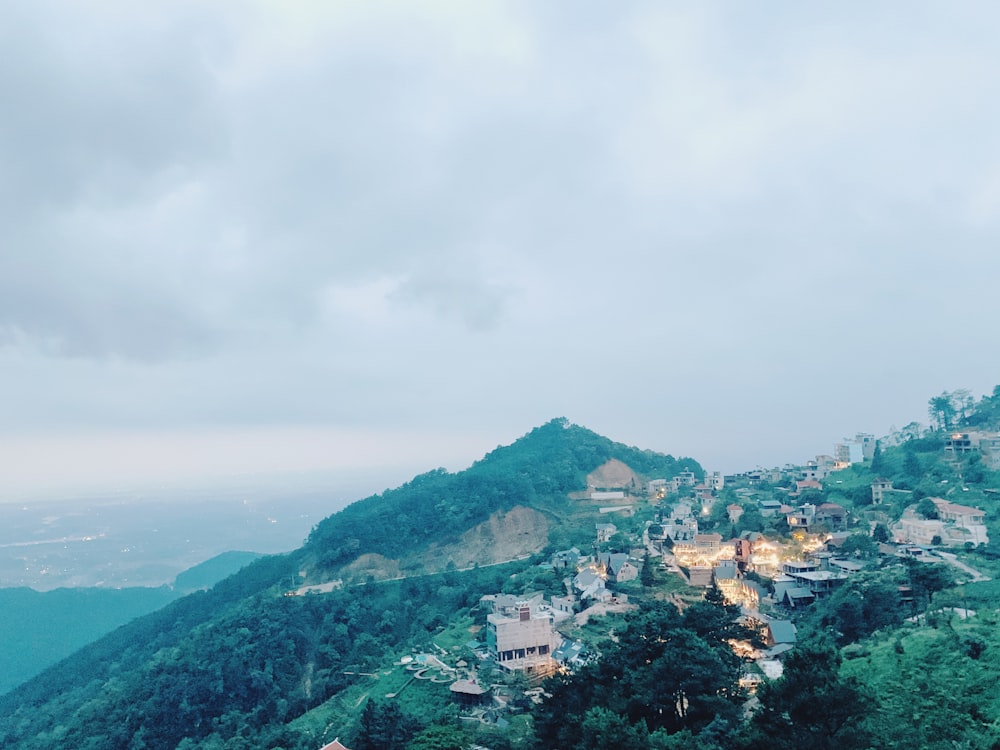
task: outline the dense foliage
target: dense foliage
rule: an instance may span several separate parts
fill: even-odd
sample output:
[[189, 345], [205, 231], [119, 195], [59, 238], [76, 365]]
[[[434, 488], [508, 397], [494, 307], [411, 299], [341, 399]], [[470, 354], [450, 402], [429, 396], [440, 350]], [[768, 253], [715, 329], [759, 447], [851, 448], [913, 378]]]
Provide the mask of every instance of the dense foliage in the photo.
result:
[[315, 554], [321, 567], [331, 568], [349, 562], [363, 552], [373, 552], [396, 559], [433, 541], [438, 544], [451, 543], [471, 527], [486, 520], [493, 513], [524, 504], [531, 505], [542, 499], [565, 498], [566, 493], [586, 488], [586, 475], [613, 457], [623, 461], [639, 473], [668, 478], [687, 469], [703, 475], [701, 467], [693, 459], [679, 459], [619, 444], [560, 418], [535, 429], [510, 446], [499, 447], [464, 471], [454, 474], [441, 469], [422, 474], [402, 486], [357, 502], [318, 524], [308, 539], [307, 549]]
[[[192, 595], [111, 635], [8, 696], [0, 706], [0, 746], [14, 748], [49, 748], [57, 744], [106, 750], [117, 748], [262, 747], [313, 748], [310, 735], [288, 727], [288, 723], [351, 684], [359, 673], [374, 671], [390, 652], [424, 642], [453, 615], [477, 604], [482, 591], [498, 590], [512, 570], [499, 566], [478, 571], [427, 576], [316, 596], [281, 596], [270, 590], [247, 596], [230, 594], [242, 587]], [[413, 732], [425, 728], [424, 721], [404, 716]]]
[[137, 587], [121, 589], [79, 588], [40, 592], [25, 588], [0, 589], [0, 694], [4, 693], [114, 629], [138, 617], [158, 610], [180, 595], [167, 587], [151, 588]]
[[539, 748], [589, 748], [595, 745], [595, 730], [603, 740], [596, 744], [619, 748], [648, 747], [677, 732], [716, 734], [721, 726], [737, 726], [743, 693], [738, 685], [742, 663], [727, 641], [751, 635], [735, 622], [739, 609], [724, 604], [718, 596], [715, 601], [698, 602], [681, 613], [674, 604], [647, 600], [640, 610], [627, 618], [627, 626], [605, 649], [600, 661], [573, 675], [557, 677], [546, 686], [552, 696], [536, 714], [536, 734]]
[[[615, 457], [645, 476], [669, 477], [698, 464], [623, 446], [557, 419], [459, 473], [430, 472], [395, 490], [364, 500], [319, 524], [302, 551], [260, 559], [208, 591], [190, 595], [120, 629], [0, 699], [0, 747], [225, 750], [315, 750], [336, 733], [354, 750], [488, 747], [492, 750], [611, 747], [628, 750], [919, 747], [1000, 748], [1000, 705], [994, 689], [1000, 675], [999, 584], [987, 579], [954, 587], [958, 567], [879, 557], [878, 544], [901, 509], [930, 496], [951, 496], [987, 508], [989, 523], [1000, 517], [998, 477], [973, 456], [946, 462], [941, 432], [921, 433], [879, 447], [871, 460], [835, 474], [803, 500], [837, 502], [852, 510], [852, 527], [840, 553], [869, 566], [803, 612], [792, 612], [800, 634], [780, 679], [765, 682], [752, 697], [740, 686], [748, 668], [731, 644], [754, 639], [716, 589], [675, 596], [676, 575], [657, 574], [648, 557], [628, 591], [637, 611], [593, 626], [600, 660], [544, 683], [547, 697], [516, 730], [493, 731], [460, 723], [446, 687], [410, 689], [399, 656], [442, 647], [435, 639], [447, 635], [450, 652], [461, 651], [486, 617], [478, 602], [483, 593], [561, 592], [561, 574], [531, 561], [352, 586], [321, 595], [291, 596], [304, 565], [336, 567], [368, 551], [398, 557], [456, 538], [497, 511], [528, 503], [552, 513], [602, 463]], [[978, 404], [963, 399], [932, 403], [944, 425], [990, 424], [998, 392]], [[725, 507], [738, 498], [727, 488], [704, 523], [726, 533], [774, 528], [749, 501], [739, 521], [730, 520]], [[871, 483], [880, 476], [902, 491], [871, 508]], [[631, 547], [645, 522], [640, 517], [620, 520], [621, 547]], [[961, 550], [965, 560], [996, 567], [989, 548]]]

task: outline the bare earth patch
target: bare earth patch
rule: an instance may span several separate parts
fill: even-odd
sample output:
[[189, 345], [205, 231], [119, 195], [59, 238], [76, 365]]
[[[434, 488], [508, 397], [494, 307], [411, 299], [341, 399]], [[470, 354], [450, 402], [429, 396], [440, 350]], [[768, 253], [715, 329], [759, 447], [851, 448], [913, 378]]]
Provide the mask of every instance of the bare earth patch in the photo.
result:
[[640, 486], [640, 480], [633, 470], [624, 463], [616, 459], [611, 459], [587, 475], [587, 482], [589, 487], [608, 489], [622, 489]]

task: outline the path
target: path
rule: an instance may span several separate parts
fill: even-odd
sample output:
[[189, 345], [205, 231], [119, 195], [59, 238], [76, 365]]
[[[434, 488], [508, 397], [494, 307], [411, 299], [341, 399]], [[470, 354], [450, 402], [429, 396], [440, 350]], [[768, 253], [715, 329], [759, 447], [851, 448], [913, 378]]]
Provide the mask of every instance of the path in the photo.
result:
[[973, 583], [991, 581], [990, 577], [959, 560], [955, 554], [938, 550], [937, 553], [940, 557], [951, 565], [969, 574]]
[[[465, 572], [481, 568], [485, 568], [502, 565], [524, 560], [533, 556], [530, 552], [517, 557], [502, 561], [479, 565], [474, 565], [462, 568], [458, 568], [448, 571], [436, 571], [408, 576], [400, 576], [388, 579], [379, 579], [374, 582], [378, 583], [393, 581], [398, 581], [407, 579], [435, 575], [443, 575], [450, 572]], [[308, 594], [316, 594], [329, 593], [335, 590], [345, 588], [343, 581], [339, 580], [315, 584], [308, 584], [292, 590], [285, 592], [285, 596], [300, 596]], [[367, 582], [353, 583], [349, 586], [365, 586]]]

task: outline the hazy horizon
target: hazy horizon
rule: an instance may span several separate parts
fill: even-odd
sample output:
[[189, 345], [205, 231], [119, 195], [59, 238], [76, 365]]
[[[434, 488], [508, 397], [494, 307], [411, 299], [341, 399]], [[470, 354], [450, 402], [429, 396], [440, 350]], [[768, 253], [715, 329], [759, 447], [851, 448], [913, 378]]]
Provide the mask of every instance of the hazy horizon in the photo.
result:
[[5, 396], [0, 421], [0, 500], [26, 493], [348, 470], [408, 475], [439, 466], [457, 469], [558, 415], [621, 442], [696, 459], [709, 469], [729, 472], [806, 460], [859, 431], [880, 434], [926, 417], [927, 400], [947, 389], [990, 394], [1000, 372], [992, 307], [1000, 270], [1000, 55], [991, 32], [1000, 18], [995, 3], [881, 5], [849, 3], [818, 7], [634, 2], [597, 7], [481, 2], [201, 3], [184, 1], [141, 5], [14, 4], [0, 30], [0, 89], [7, 104], [1, 138], [0, 364]]

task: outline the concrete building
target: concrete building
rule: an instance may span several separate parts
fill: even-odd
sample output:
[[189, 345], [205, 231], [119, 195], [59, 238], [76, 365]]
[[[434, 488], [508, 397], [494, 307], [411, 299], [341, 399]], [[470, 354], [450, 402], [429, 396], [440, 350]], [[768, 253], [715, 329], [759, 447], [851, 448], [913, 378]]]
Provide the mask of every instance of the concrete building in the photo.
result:
[[966, 433], [954, 433], [946, 437], [944, 448], [945, 456], [952, 460], [957, 460], [974, 453], [979, 453], [982, 457], [984, 465], [992, 471], [1000, 470], [1000, 433], [994, 433], [971, 431]]
[[857, 433], [853, 439], [846, 439], [842, 442], [835, 445], [834, 456], [838, 468], [867, 460], [871, 460], [874, 455], [876, 441], [874, 435], [866, 433]]
[[488, 652], [501, 668], [511, 671], [520, 671], [532, 674], [545, 674], [552, 671], [556, 664], [552, 654], [561, 642], [561, 636], [554, 630], [552, 613], [534, 610], [526, 601], [518, 607], [516, 617], [494, 613], [487, 616], [486, 639]]
[[697, 478], [693, 472], [689, 471], [683, 471], [671, 479], [671, 489], [673, 492], [677, 492], [683, 487], [693, 487], [697, 482]]
[[596, 524], [596, 531], [597, 541], [599, 544], [608, 542], [618, 529], [614, 524]]
[[923, 519], [916, 514], [913, 507], [907, 508], [900, 520], [892, 526], [893, 537], [897, 542], [926, 546], [937, 544], [953, 547], [960, 547], [968, 543], [974, 545], [987, 544], [989, 540], [985, 520], [985, 512], [977, 508], [951, 503], [941, 498], [930, 498], [938, 512], [938, 519]]

